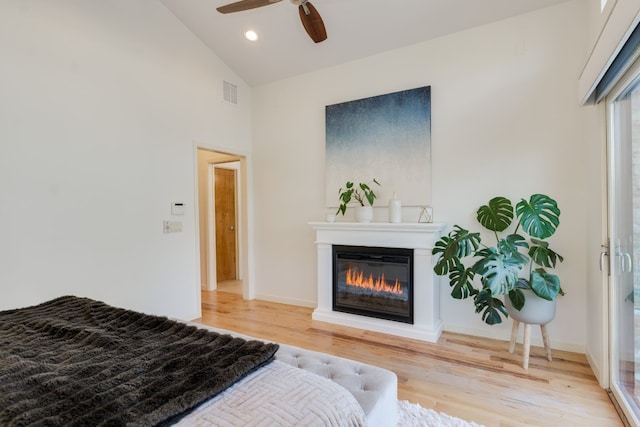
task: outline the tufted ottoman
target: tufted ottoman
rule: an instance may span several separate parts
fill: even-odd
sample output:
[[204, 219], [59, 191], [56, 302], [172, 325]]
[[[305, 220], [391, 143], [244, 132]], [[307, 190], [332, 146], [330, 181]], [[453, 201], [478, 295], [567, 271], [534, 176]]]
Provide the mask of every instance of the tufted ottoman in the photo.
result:
[[326, 354], [302, 349], [297, 347], [280, 344], [280, 348], [276, 354], [276, 359], [287, 364], [309, 371], [338, 383], [352, 393], [364, 410], [368, 427], [378, 426], [382, 427], [397, 426], [397, 376], [392, 372], [385, 369], [343, 358]]
[[[364, 411], [367, 427], [395, 427], [397, 423], [397, 375], [389, 370], [343, 358], [279, 343], [280, 347], [276, 354], [276, 360], [313, 373], [329, 379], [345, 388], [353, 395]], [[186, 322], [198, 327], [247, 339], [257, 339], [257, 338], [222, 329], [195, 323]]]

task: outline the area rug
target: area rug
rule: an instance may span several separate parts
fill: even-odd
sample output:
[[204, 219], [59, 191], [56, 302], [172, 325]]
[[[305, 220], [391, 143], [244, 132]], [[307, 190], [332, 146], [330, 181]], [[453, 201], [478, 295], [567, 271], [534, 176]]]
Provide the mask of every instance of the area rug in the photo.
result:
[[473, 422], [469, 422], [446, 414], [429, 409], [423, 408], [419, 405], [404, 400], [398, 402], [398, 427], [484, 427], [481, 425]]

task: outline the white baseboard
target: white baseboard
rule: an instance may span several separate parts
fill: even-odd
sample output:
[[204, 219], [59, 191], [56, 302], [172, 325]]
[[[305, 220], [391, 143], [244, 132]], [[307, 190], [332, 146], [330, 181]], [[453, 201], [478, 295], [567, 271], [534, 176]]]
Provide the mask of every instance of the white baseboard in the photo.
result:
[[304, 307], [315, 308], [317, 305], [316, 301], [301, 300], [297, 299], [290, 298], [277, 296], [262, 294], [256, 294], [255, 299], [273, 302], [285, 304], [290, 305], [302, 306]]
[[202, 317], [202, 313], [198, 313], [193, 313], [178, 317], [170, 317], [170, 319], [183, 321], [186, 322], [191, 322]]

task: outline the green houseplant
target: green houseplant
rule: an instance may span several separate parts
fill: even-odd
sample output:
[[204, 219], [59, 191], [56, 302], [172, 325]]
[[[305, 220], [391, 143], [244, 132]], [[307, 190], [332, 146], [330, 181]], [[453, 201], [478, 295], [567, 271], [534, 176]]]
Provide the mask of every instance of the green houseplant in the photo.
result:
[[376, 194], [371, 187], [374, 184], [380, 186], [379, 182], [375, 178], [369, 183], [358, 183], [356, 186], [352, 181], [347, 181], [344, 188], [339, 188], [339, 196], [340, 204], [336, 213], [336, 215], [340, 213], [344, 215], [348, 205], [353, 199], [358, 202], [360, 206], [366, 206], [365, 202], [372, 207], [376, 198]]
[[[508, 297], [513, 307], [520, 311], [526, 303], [524, 289], [530, 289], [535, 295], [549, 301], [554, 301], [558, 294], [563, 294], [559, 278], [545, 269], [555, 268], [557, 262], [563, 262], [563, 257], [551, 249], [546, 239], [554, 234], [559, 224], [560, 211], [555, 200], [546, 195], [534, 194], [529, 200], [521, 199], [514, 208], [510, 200], [503, 197], [495, 197], [477, 210], [477, 220], [487, 230], [494, 233], [496, 246], [483, 245], [480, 232], [471, 232], [455, 224], [451, 232], [436, 242], [431, 253], [439, 257], [434, 269], [435, 274], [443, 276], [448, 275], [452, 297], [458, 299], [473, 298], [476, 313], [482, 312], [482, 319], [489, 325], [502, 323], [502, 316], [509, 316], [499, 295]], [[514, 223], [516, 228], [509, 234], [505, 231]], [[504, 233], [502, 238], [498, 233]]]

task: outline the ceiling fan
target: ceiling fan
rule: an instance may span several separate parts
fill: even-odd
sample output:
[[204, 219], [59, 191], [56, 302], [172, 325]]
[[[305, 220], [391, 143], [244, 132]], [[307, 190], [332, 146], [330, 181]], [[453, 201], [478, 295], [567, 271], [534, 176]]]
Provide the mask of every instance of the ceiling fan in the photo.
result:
[[[298, 6], [301, 21], [306, 31], [312, 40], [316, 43], [326, 40], [327, 36], [324, 24], [322, 19], [316, 8], [313, 6], [309, 0], [290, 0], [293, 4]], [[217, 11], [224, 14], [242, 11], [269, 5], [283, 0], [241, 0], [217, 8]]]

